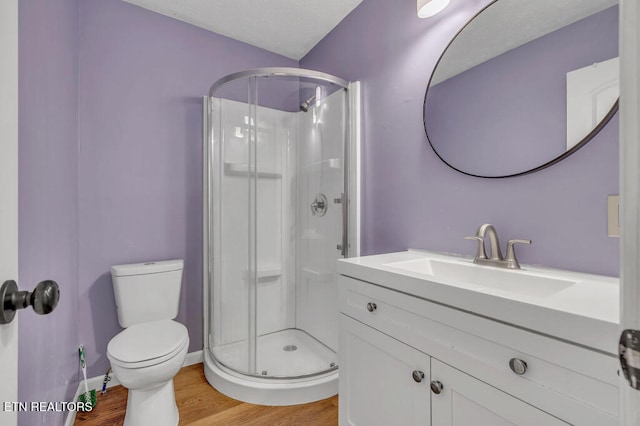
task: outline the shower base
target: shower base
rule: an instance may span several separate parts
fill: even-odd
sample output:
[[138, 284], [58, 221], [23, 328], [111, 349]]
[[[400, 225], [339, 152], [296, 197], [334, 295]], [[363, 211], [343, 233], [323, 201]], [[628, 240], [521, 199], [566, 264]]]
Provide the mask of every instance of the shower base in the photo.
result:
[[[305, 376], [331, 369], [337, 365], [336, 353], [301, 329], [287, 329], [257, 337], [256, 366], [256, 375], [279, 378], [287, 378]], [[215, 347], [211, 350], [217, 360], [221, 360], [224, 365], [236, 371], [247, 371], [247, 342], [243, 341]]]
[[[288, 329], [258, 337], [257, 345], [256, 363], [258, 376], [250, 376], [241, 374], [231, 369], [245, 370], [246, 366], [247, 342], [240, 342], [217, 347], [210, 352], [205, 350], [204, 366], [206, 379], [217, 390], [230, 397], [249, 403], [267, 405], [296, 405], [320, 400], [338, 394], [338, 378], [336, 353], [302, 330]], [[225, 360], [228, 368], [214, 359]], [[332, 369], [328, 372], [312, 375], [319, 371], [324, 371]], [[261, 378], [262, 372], [267, 373]], [[215, 357], [211, 356], [212, 351]]]

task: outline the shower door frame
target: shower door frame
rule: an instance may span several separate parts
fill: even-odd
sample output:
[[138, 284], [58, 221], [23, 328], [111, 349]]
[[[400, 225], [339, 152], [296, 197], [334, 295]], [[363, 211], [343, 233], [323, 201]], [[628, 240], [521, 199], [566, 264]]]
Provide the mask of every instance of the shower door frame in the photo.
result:
[[[343, 216], [343, 243], [348, 242], [344, 257], [360, 256], [360, 175], [361, 95], [359, 82], [349, 82], [322, 72], [293, 68], [261, 68], [234, 73], [219, 80], [211, 87], [208, 96], [203, 97], [203, 249], [203, 347], [205, 359], [210, 348], [210, 286], [214, 279], [213, 239], [213, 200], [210, 191], [214, 184], [212, 165], [213, 161], [213, 134], [210, 130], [211, 100], [216, 91], [226, 84], [236, 80], [259, 77], [295, 77], [308, 78], [337, 85], [346, 90], [345, 144], [344, 161], [345, 197], [348, 201], [345, 221]], [[283, 382], [301, 380], [307, 380], [337, 373], [335, 368], [303, 376], [281, 377], [263, 377], [245, 373], [226, 367], [210, 353], [210, 359], [215, 363], [238, 375], [251, 380]]]

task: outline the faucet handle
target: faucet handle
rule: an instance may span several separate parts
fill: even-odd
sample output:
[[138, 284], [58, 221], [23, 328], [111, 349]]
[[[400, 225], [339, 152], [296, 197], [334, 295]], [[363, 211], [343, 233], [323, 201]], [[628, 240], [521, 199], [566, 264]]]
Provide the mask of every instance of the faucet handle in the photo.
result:
[[474, 263], [479, 259], [485, 259], [487, 258], [484, 244], [484, 238], [477, 236], [467, 236], [463, 239], [468, 240], [473, 240], [477, 241], [477, 251], [475, 256]]
[[513, 247], [514, 244], [532, 244], [532, 241], [530, 240], [519, 239], [515, 239], [513, 240], [509, 240], [507, 245]]
[[467, 240], [472, 240], [483, 241], [485, 240], [481, 237], [477, 236], [465, 236], [464, 239]]
[[508, 262], [508, 269], [520, 269], [520, 266], [515, 255], [514, 244], [531, 244], [532, 242], [531, 240], [517, 239], [509, 240], [507, 246], [507, 251], [505, 261]]

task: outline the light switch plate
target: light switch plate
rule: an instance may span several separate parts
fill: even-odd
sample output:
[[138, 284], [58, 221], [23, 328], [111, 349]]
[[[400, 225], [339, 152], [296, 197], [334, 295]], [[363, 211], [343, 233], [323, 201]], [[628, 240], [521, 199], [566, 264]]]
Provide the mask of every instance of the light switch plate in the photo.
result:
[[619, 204], [619, 195], [609, 195], [608, 198], [608, 237], [620, 237]]

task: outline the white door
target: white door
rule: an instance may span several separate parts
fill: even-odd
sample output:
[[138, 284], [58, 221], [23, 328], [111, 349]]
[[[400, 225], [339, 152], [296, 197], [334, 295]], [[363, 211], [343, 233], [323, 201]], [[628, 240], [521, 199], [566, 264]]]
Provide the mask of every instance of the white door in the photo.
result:
[[579, 69], [568, 72], [566, 77], [567, 101], [567, 150], [571, 149], [595, 128], [611, 109], [619, 97], [620, 92], [619, 71], [619, 58], [616, 57], [599, 63], [595, 63]]
[[518, 399], [437, 360], [432, 357], [431, 364], [431, 375], [433, 381], [441, 383], [442, 387], [438, 394], [433, 393], [431, 398], [433, 426], [475, 426], [479, 425], [506, 426], [516, 425], [523, 426], [547, 426], [566, 425], [568, 424]]
[[[0, 284], [9, 279], [17, 280], [18, 264], [18, 65], [18, 0], [1, 0], [0, 5]], [[0, 424], [8, 426], [16, 425], [16, 412], [5, 411], [5, 402], [17, 401], [17, 360], [18, 338], [17, 320], [15, 318], [12, 323], [0, 326], [0, 405]]]
[[[640, 264], [637, 260], [640, 256], [640, 171], [638, 165], [640, 161], [640, 86], [639, 82], [640, 66], [640, 53], [638, 49], [640, 42], [640, 4], [635, 0], [622, 0], [620, 4], [620, 68], [621, 72], [620, 123], [621, 138], [620, 147], [620, 196], [621, 206], [620, 210], [621, 228], [621, 329], [640, 329]], [[625, 426], [640, 425], [640, 391], [633, 388], [621, 378], [621, 401], [620, 424]], [[630, 359], [638, 363], [637, 355]]]
[[[339, 404], [340, 425], [362, 426], [417, 425], [426, 425], [430, 423], [429, 384], [430, 377], [429, 366], [429, 356], [417, 350], [344, 315], [340, 315], [340, 356]], [[414, 380], [415, 372], [418, 381]]]

